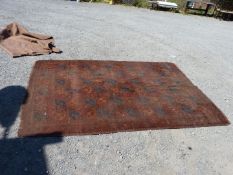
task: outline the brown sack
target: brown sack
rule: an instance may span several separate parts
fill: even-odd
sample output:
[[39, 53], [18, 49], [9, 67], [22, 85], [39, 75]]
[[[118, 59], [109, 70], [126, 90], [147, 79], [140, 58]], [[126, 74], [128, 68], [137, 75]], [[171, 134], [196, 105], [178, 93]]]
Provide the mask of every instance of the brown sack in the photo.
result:
[[54, 52], [57, 53], [61, 53], [60, 49], [55, 48], [53, 36], [42, 35], [40, 34], [30, 33], [28, 30], [16, 23], [12, 23], [8, 25], [1, 31], [0, 32], [0, 46], [4, 49], [13, 57], [40, 55], [45, 54], [49, 54]]

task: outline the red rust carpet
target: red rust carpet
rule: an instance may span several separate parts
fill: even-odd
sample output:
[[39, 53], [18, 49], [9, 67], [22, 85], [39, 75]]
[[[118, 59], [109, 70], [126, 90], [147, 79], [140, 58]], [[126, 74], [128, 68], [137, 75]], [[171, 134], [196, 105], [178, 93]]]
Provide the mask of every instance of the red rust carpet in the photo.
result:
[[18, 134], [22, 136], [49, 135], [53, 133], [60, 133], [63, 135], [75, 135], [94, 134], [109, 133], [123, 131], [134, 131], [152, 129], [177, 128], [198, 127], [225, 125], [229, 124], [228, 120], [220, 110], [195, 86], [191, 82], [174, 64], [162, 62], [128, 62], [106, 61], [38, 61], [35, 65], [30, 80], [28, 90], [29, 95], [26, 103], [23, 107], [21, 115], [21, 122]]

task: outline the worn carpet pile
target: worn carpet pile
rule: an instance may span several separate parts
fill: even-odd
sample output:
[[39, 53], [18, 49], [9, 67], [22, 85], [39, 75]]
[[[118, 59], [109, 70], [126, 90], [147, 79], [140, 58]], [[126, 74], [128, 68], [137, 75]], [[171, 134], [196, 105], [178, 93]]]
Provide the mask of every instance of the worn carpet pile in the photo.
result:
[[50, 36], [39, 34], [32, 33], [22, 26], [16, 23], [12, 23], [3, 28], [0, 32], [0, 45], [7, 53], [13, 57], [28, 56], [38, 55], [54, 53], [59, 53], [62, 51], [57, 48], [55, 48], [54, 40], [52, 36]]

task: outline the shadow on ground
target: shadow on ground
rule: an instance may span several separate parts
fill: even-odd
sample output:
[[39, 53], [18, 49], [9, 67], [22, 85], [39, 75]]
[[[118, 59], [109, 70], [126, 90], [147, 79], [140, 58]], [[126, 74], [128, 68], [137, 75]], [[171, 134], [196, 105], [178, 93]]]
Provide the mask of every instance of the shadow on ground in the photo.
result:
[[[16, 138], [8, 139], [7, 137], [10, 127], [14, 123], [19, 111], [21, 106], [26, 100], [28, 95], [27, 91], [24, 87], [18, 86], [10, 86], [0, 90], [0, 124], [4, 129], [3, 136], [0, 142], [0, 175], [22, 175], [31, 174], [35, 175], [48, 174], [48, 170], [47, 166], [46, 157], [44, 150], [45, 145], [61, 142], [63, 137], [36, 137], [20, 138]], [[60, 135], [57, 132], [56, 135]]]

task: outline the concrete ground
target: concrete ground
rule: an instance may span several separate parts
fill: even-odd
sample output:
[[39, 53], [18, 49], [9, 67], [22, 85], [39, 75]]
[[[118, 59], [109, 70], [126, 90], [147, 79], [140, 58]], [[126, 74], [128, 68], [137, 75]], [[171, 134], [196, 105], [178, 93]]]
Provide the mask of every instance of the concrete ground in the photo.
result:
[[[218, 20], [213, 18], [154, 11], [123, 6], [73, 2], [60, 0], [10, 0], [0, 0], [0, 26], [4, 26], [11, 22], [16, 21], [32, 31], [51, 35], [55, 37], [57, 47], [63, 50], [63, 54], [55, 54], [40, 56], [11, 59], [4, 51], [0, 49], [0, 95], [2, 89], [2, 101], [11, 107], [11, 101], [4, 96], [3, 88], [11, 86], [22, 86], [26, 89], [32, 67], [36, 60], [57, 59], [61, 60], [68, 59], [120, 60], [137, 61], [167, 61], [176, 63], [181, 70], [225, 113], [229, 120], [233, 122], [233, 23]], [[198, 175], [206, 174], [211, 175], [231, 175], [233, 171], [233, 125], [217, 127], [182, 129], [174, 129], [119, 133], [90, 136], [74, 136], [66, 137], [56, 140], [45, 139], [20, 140], [16, 138], [20, 119], [16, 109], [15, 116], [7, 123], [3, 118], [4, 114], [0, 113], [0, 134], [2, 138], [0, 142], [0, 152], [7, 149], [9, 156], [9, 161], [0, 157], [0, 171], [4, 174], [16, 167], [16, 174], [89, 174], [114, 174], [153, 174], [170, 175], [174, 174], [181, 175], [191, 174]], [[4, 127], [9, 126], [7, 139], [3, 139]], [[22, 162], [11, 162], [18, 154]]]

